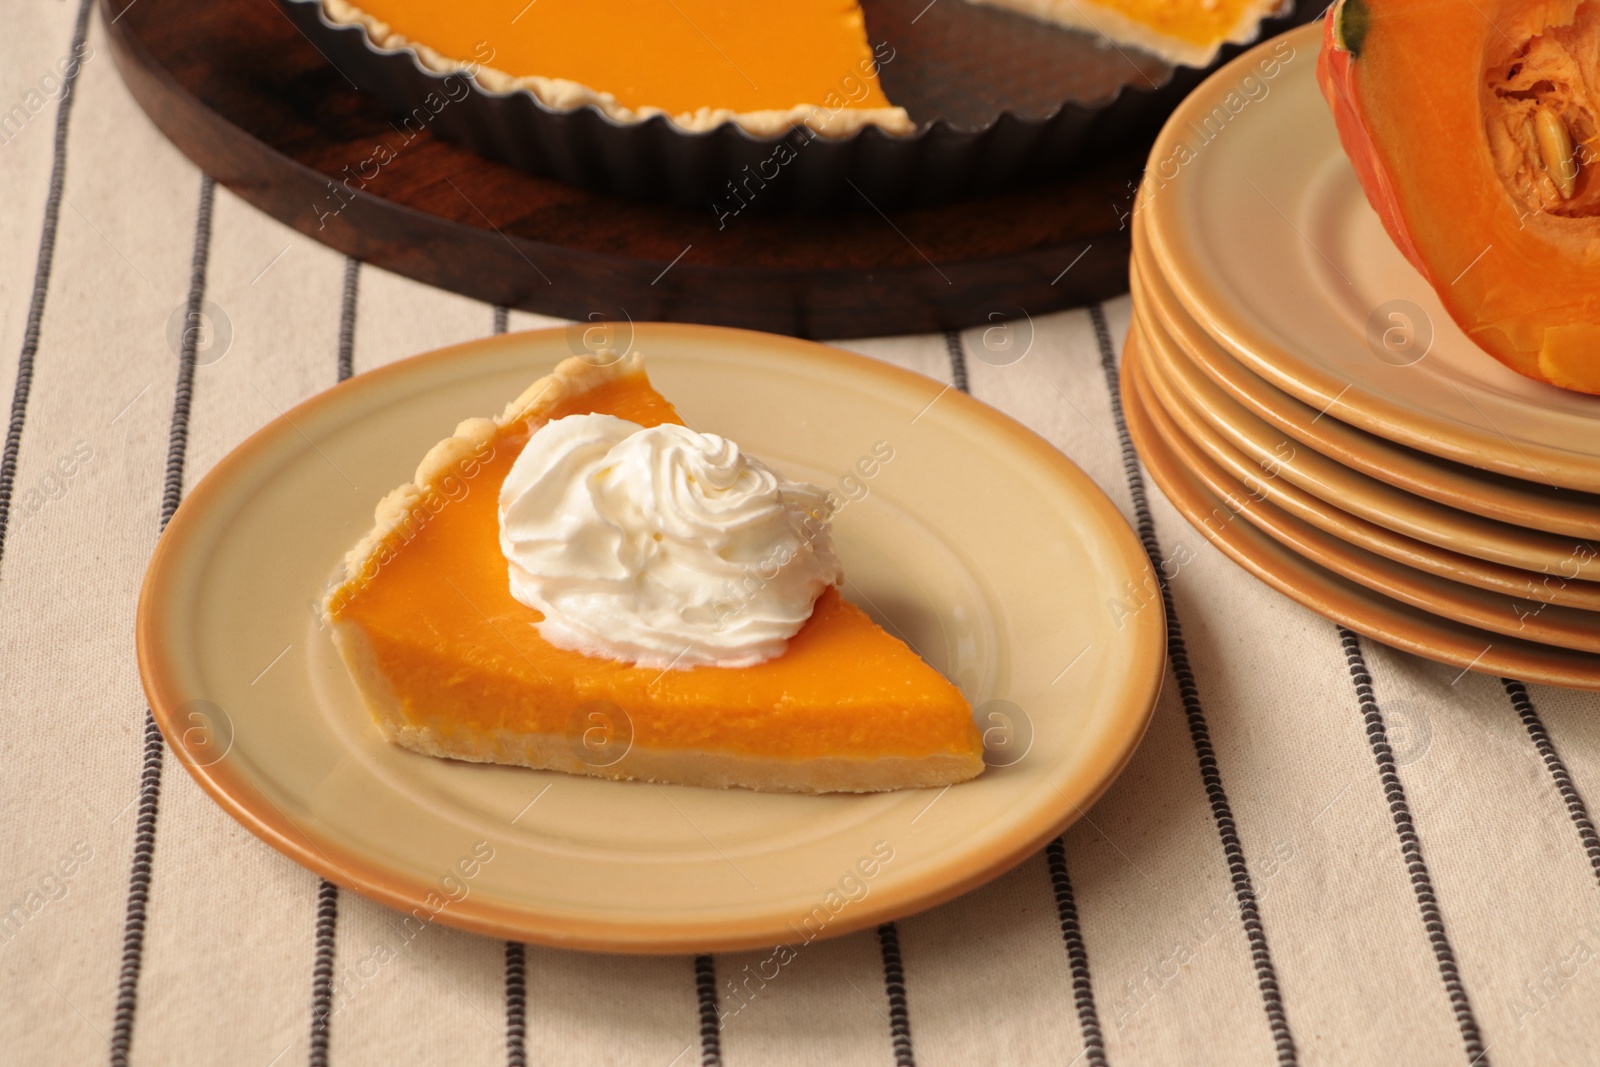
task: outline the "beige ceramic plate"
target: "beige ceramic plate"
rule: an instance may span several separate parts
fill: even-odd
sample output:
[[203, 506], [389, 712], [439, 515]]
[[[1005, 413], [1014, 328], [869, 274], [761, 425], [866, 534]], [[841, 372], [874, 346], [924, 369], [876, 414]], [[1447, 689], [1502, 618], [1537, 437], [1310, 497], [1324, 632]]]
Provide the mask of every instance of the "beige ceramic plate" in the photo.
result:
[[[1170, 450], [1201, 483], [1221, 497], [1246, 502], [1239, 512], [1251, 523], [1291, 549], [1338, 574], [1415, 607], [1503, 635], [1600, 654], [1600, 613], [1510, 595], [1402, 563], [1325, 531], [1316, 523], [1296, 518], [1296, 491], [1258, 467], [1254, 469], [1236, 452], [1216, 451], [1189, 434], [1196, 423], [1191, 413], [1178, 414], [1184, 404], [1161, 379], [1160, 371], [1147, 365], [1140, 356], [1130, 372], [1148, 418]], [[1141, 333], [1136, 342], [1140, 350], [1147, 350], [1146, 336]]]
[[1444, 506], [1375, 480], [1300, 444], [1239, 406], [1179, 350], [1175, 340], [1141, 309], [1137, 313], [1143, 352], [1157, 389], [1180, 398], [1167, 406], [1187, 434], [1224, 467], [1236, 462], [1257, 475], [1269, 474], [1267, 490], [1275, 498], [1302, 499], [1325, 514], [1347, 515], [1396, 543], [1404, 541], [1486, 574], [1503, 573], [1517, 581], [1517, 587], [1566, 585], [1555, 602], [1600, 609], [1600, 550], [1589, 542], [1512, 525]]
[[[323, 876], [416, 916], [500, 936], [596, 950], [662, 952], [759, 947], [836, 935], [940, 902], [1001, 873], [1061, 831], [1109, 785], [1143, 734], [1164, 672], [1164, 625], [1159, 599], [1144, 598], [1115, 620], [1107, 605], [1156, 586], [1147, 558], [1119, 512], [1084, 474], [1041, 438], [960, 392], [886, 364], [806, 342], [736, 330], [639, 324], [633, 337], [654, 381], [696, 427], [730, 436], [790, 474], [838, 489], [847, 501], [835, 525], [849, 596], [896, 630], [967, 693], [996, 754], [981, 778], [946, 790], [817, 797], [658, 786], [429, 759], [381, 741], [319, 624], [316, 604], [338, 558], [368, 528], [376, 499], [409, 477], [420, 455], [464, 417], [492, 413], [567, 355], [577, 339], [560, 330], [501, 337], [417, 357], [362, 376], [302, 404], [243, 443], [194, 489], [161, 539], [145, 580], [138, 625], [139, 660], [152, 708], [178, 755], [221, 806], [264, 840]], [[894, 458], [872, 468], [874, 447]]]
[[[1138, 330], [1141, 367], [1163, 408], [1152, 417], [1173, 420], [1187, 440], [1204, 454], [1204, 462], [1224, 468], [1231, 483], [1240, 482], [1253, 489], [1254, 497], [1268, 499], [1293, 515], [1334, 536], [1406, 566], [1522, 600], [1562, 605], [1590, 612], [1600, 611], [1600, 584], [1565, 574], [1540, 574], [1467, 556], [1406, 536], [1366, 520], [1299, 488], [1282, 474], [1284, 464], [1298, 458], [1298, 447], [1289, 444], [1274, 450], [1272, 462], [1254, 461], [1224, 438], [1194, 408], [1179, 379], [1176, 390], [1170, 368], [1171, 355], [1162, 350], [1166, 340], [1140, 318], [1133, 327]], [[1600, 626], [1600, 615], [1590, 624]]]
[[1252, 373], [1224, 349], [1178, 304], [1147, 250], [1142, 224], [1135, 222], [1132, 285], [1140, 311], [1172, 337], [1184, 354], [1230, 397], [1276, 429], [1336, 461], [1403, 490], [1461, 510], [1521, 526], [1584, 538], [1600, 538], [1600, 497], [1509, 477], [1456, 463], [1383, 439], [1306, 405]]
[[1273, 470], [1276, 480], [1289, 483], [1337, 507], [1390, 530], [1456, 553], [1546, 575], [1591, 579], [1600, 577], [1600, 548], [1582, 540], [1504, 523], [1443, 505], [1369, 477], [1311, 449], [1296, 447], [1294, 441], [1240, 406], [1176, 351], [1168, 335], [1159, 330], [1150, 334], [1149, 360], [1175, 382], [1188, 404], [1177, 416], [1193, 410], [1212, 430], [1253, 461]]
[[1600, 399], [1533, 382], [1504, 367], [1466, 338], [1443, 309], [1431, 288], [1394, 247], [1368, 204], [1343, 151], [1314, 75], [1321, 23], [1300, 28], [1247, 52], [1206, 81], [1176, 109], [1153, 148], [1138, 206], [1154, 258], [1185, 308], [1235, 356], [1278, 388], [1376, 434], [1439, 456], [1546, 484], [1600, 492]]
[[[1191, 524], [1244, 569], [1293, 600], [1353, 630], [1400, 649], [1467, 670], [1513, 677], [1528, 681], [1584, 689], [1600, 689], [1600, 657], [1485, 631], [1394, 600], [1324, 568], [1274, 539], [1241, 517], [1250, 497], [1242, 492], [1230, 502], [1206, 487], [1162, 439], [1140, 399], [1131, 375], [1133, 361], [1125, 357], [1123, 371], [1124, 398], [1130, 433], [1153, 480]], [[1130, 344], [1136, 348], [1137, 337], [1130, 333]]]

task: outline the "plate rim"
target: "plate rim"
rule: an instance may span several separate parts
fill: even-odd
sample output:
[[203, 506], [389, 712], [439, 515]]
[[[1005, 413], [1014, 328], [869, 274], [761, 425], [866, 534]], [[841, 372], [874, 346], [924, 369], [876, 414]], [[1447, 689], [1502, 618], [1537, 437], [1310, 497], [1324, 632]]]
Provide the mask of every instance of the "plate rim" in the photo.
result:
[[[1523, 439], [1518, 441], [1448, 418], [1433, 418], [1296, 357], [1263, 335], [1222, 296], [1210, 278], [1191, 261], [1184, 242], [1176, 240], [1162, 223], [1176, 209], [1162, 206], [1180, 198], [1142, 195], [1133, 216], [1146, 215], [1146, 235], [1160, 262], [1179, 267], [1165, 274], [1177, 298], [1193, 318], [1231, 353], [1274, 385], [1312, 405], [1339, 400], [1350, 414], [1345, 420], [1377, 435], [1431, 454], [1515, 477], [1590, 492], [1600, 492], [1600, 457]], [[1220, 105], [1216, 97], [1234, 84], [1241, 71], [1255, 64], [1260, 44], [1219, 69], [1181, 103], [1157, 137], [1148, 159], [1151, 167], [1172, 156], [1183, 141], [1181, 133], [1195, 117]], [[1316, 51], [1320, 48], [1321, 26], [1314, 22], [1287, 32], [1280, 37]]]
[[[1468, 671], [1581, 690], [1600, 690], [1600, 656], [1541, 645], [1496, 634], [1406, 605], [1339, 575], [1282, 544], [1247, 522], [1247, 537], [1258, 539], [1271, 558], [1264, 558], [1238, 543], [1236, 537], [1206, 535], [1206, 539], [1241, 568], [1280, 594], [1332, 622], [1404, 652]], [[1136, 386], [1130, 380], [1130, 360], [1125, 351], [1119, 375], [1123, 387], [1130, 434], [1152, 478], [1182, 517], [1198, 528], [1194, 515], [1206, 512], [1194, 498], [1196, 491], [1220, 500], [1197, 480], [1150, 424]], [[1430, 635], [1442, 635], [1448, 627], [1481, 636], [1484, 650], [1474, 655], [1447, 650], [1430, 641]], [[1572, 669], [1573, 659], [1595, 661], [1590, 670]], [[1137, 336], [1130, 333], [1130, 340], [1137, 352]], [[1224, 531], [1237, 525], [1227, 522]]]
[[[1516, 596], [1490, 578], [1474, 582], [1455, 576], [1464, 569], [1481, 574], [1493, 569], [1514, 572], [1515, 577], [1539, 578], [1545, 575], [1467, 555], [1385, 527], [1291, 483], [1294, 492], [1285, 495], [1271, 489], [1276, 507], [1336, 538], [1401, 564], [1485, 590]], [[1146, 378], [1164, 377], [1173, 382], [1169, 364], [1178, 358], [1167, 354], [1151, 354], [1161, 349], [1161, 338], [1152, 338], [1152, 331], [1160, 327], [1140, 318], [1140, 356]], [[1576, 585], [1589, 592], [1574, 599], [1559, 593], [1551, 596], [1546, 603], [1600, 612], [1600, 582], [1577, 578], [1563, 581], [1564, 587]], [[1228, 471], [1230, 479], [1239, 478], [1238, 469], [1217, 459], [1214, 444], [1195, 439], [1185, 424], [1183, 431], [1214, 462]], [[1436, 557], [1434, 568], [1409, 562], [1395, 551]], [[1215, 414], [1196, 409], [1193, 414], [1210, 428]], [[1248, 464], [1250, 457], [1226, 440], [1222, 445]], [[1391, 538], [1399, 543], [1388, 549], [1374, 547], [1377, 541]], [[1305, 498], [1303, 502], [1285, 503], [1296, 493]], [[1379, 533], [1375, 537], [1360, 528], [1368, 526]], [[1164, 413], [1172, 417], [1170, 405], [1162, 403]], [[1541, 598], [1530, 596], [1516, 598], [1536, 602]]]
[[[1476, 468], [1397, 442], [1345, 421], [1329, 411], [1325, 418], [1337, 428], [1370, 439], [1363, 443], [1380, 455], [1393, 456], [1399, 465], [1377, 462], [1350, 445], [1332, 441], [1307, 424], [1298, 412], [1288, 414], [1273, 407], [1274, 399], [1304, 406], [1304, 401], [1259, 376], [1223, 346], [1177, 302], [1139, 227], [1135, 226], [1129, 290], [1153, 322], [1159, 323], [1205, 376], [1237, 403], [1282, 433], [1336, 461], [1400, 489], [1464, 511], [1516, 525], [1579, 537], [1600, 537], [1600, 499], [1593, 506], [1595, 520], [1587, 520], [1513, 487], [1495, 486], [1493, 499], [1463, 488], [1453, 490], [1430, 478], [1430, 466], [1436, 462], [1459, 465], [1465, 478], [1475, 471], [1494, 478], [1511, 478], [1502, 472]], [[1559, 486], [1558, 492], [1575, 494], [1583, 491]], [[1526, 483], [1537, 490], [1543, 483]]]
[[[1264, 499], [1251, 498], [1250, 506], [1241, 511], [1247, 521], [1293, 551], [1332, 572], [1400, 602], [1485, 631], [1515, 638], [1521, 635], [1458, 615], [1456, 611], [1485, 611], [1492, 596], [1508, 603], [1523, 599], [1503, 590], [1488, 588], [1396, 560], [1355, 541], [1321, 528], [1318, 524], [1299, 516], [1269, 488]], [[1171, 385], [1160, 368], [1151, 369], [1141, 347], [1140, 358], [1131, 366], [1136, 388], [1157, 433], [1190, 474], [1215, 495], [1223, 495], [1210, 476], [1197, 471], [1192, 457], [1184, 453], [1190, 447], [1223, 471], [1222, 477], [1231, 484], [1237, 475], [1215, 459], [1210, 446], [1197, 439], [1186, 416], [1174, 413]], [[1566, 617], [1568, 627], [1596, 645], [1585, 649], [1547, 637], [1526, 636], [1528, 642], [1600, 655], [1600, 615], [1593, 610], [1550, 602], [1540, 607], [1535, 618], [1535, 629], [1545, 619], [1544, 606]], [[1428, 587], [1436, 587], [1438, 596], [1456, 598], [1459, 606], [1433, 599]], [[1162, 422], [1183, 439], [1174, 445]], [[1377, 560], [1368, 560], [1349, 553], [1350, 548]], [[1409, 592], [1399, 592], [1401, 582], [1414, 586]], [[1295, 526], [1304, 527], [1297, 543]]]
[[[170, 594], [182, 576], [209, 557], [188, 549], [234, 477], [253, 468], [268, 449], [312, 418], [334, 412], [361, 395], [455, 360], [469, 359], [492, 350], [566, 335], [568, 327], [560, 326], [481, 338], [392, 361], [317, 393], [265, 423], [223, 456], [189, 491], [158, 540], [141, 583], [135, 626], [137, 662], [150, 713], [175, 757], [220, 807], [258, 838], [299, 865], [361, 895], [404, 912], [422, 907], [433, 886], [363, 857], [360, 851], [308, 833], [226, 757], [204, 765], [186, 755], [178, 712], [184, 702], [175, 656], [163, 643], [183, 611]], [[928, 876], [885, 885], [831, 923], [815, 940], [839, 936], [942, 904], [1012, 869], [1073, 823], [1108, 789], [1128, 764], [1147, 731], [1165, 681], [1167, 662], [1165, 609], [1158, 601], [1156, 611], [1139, 611], [1129, 630], [1130, 666], [1123, 676], [1124, 709], [1088, 756], [1079, 791], [1055, 789], [1059, 801], [1039, 804], [1032, 818], [988, 842], [966, 873], [930, 883]], [[587, 951], [656, 954], [757, 949], [795, 943], [772, 916], [723, 921], [701, 918], [665, 928], [657, 921], [582, 918], [471, 897], [431, 914], [431, 921], [495, 937]], [[1055, 469], [1079, 506], [1097, 513], [1099, 525], [1135, 579], [1154, 581], [1154, 567], [1132, 527], [1099, 485], [1059, 449], [1023, 424], [947, 383], [938, 394], [953, 393], [965, 416]], [[762, 346], [773, 346], [871, 378], [939, 386], [938, 380], [882, 360], [796, 338], [726, 327], [638, 321], [634, 335], [741, 338], [759, 362]]]
[[[1450, 512], [1459, 511], [1465, 524], [1498, 523], [1510, 539], [1522, 535], [1532, 538], [1565, 536], [1464, 511], [1375, 479], [1371, 491], [1356, 492], [1353, 485], [1346, 497], [1288, 476], [1282, 480], [1326, 510], [1346, 515], [1434, 551], [1458, 556], [1471, 565], [1523, 572], [1536, 579], [1552, 572], [1539, 569], [1530, 554], [1526, 561], [1512, 561], [1511, 542], [1503, 542], [1507, 549], [1495, 556], [1483, 550], [1471, 536], [1459, 536], [1458, 541], [1474, 542], [1455, 547], [1442, 542], [1449, 536]], [[1162, 407], [1213, 460], [1217, 443], [1253, 463], [1272, 438], [1291, 445], [1298, 440], [1239, 405], [1238, 422], [1196, 392], [1199, 387], [1215, 388], [1214, 383], [1187, 359], [1166, 350], [1169, 344], [1185, 351], [1177, 340], [1139, 313], [1141, 367], [1157, 392], [1176, 391], [1180, 404], [1177, 409], [1162, 396]], [[1414, 498], [1433, 508], [1448, 509], [1434, 519], [1411, 521], [1419, 532], [1411, 532], [1381, 517], [1391, 515]], [[1311, 448], [1316, 468], [1326, 465], [1330, 475], [1365, 474]], [[1572, 579], [1600, 593], [1600, 583], [1591, 572]], [[1581, 547], [1594, 548], [1587, 539], [1576, 538], [1567, 561], [1575, 560]], [[1439, 533], [1425, 536], [1421, 528], [1426, 522], [1439, 526]], [[1360, 496], [1360, 502], [1351, 506], [1342, 501]], [[1185, 380], [1191, 372], [1200, 379], [1196, 384]], [[1294, 463], [1286, 460], [1281, 467], [1292, 471]], [[1268, 493], [1278, 495], [1276, 480]], [[1193, 427], [1196, 422], [1205, 433], [1197, 434]], [[1226, 402], [1238, 403], [1225, 395]], [[1384, 505], [1393, 500], [1393, 509]]]

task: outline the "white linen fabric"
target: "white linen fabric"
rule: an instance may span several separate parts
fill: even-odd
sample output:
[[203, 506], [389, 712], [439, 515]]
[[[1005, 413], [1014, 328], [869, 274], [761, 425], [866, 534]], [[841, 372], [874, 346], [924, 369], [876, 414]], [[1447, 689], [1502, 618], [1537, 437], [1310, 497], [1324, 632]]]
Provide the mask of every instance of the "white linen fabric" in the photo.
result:
[[[262, 423], [353, 371], [487, 333], [506, 318], [476, 302], [352, 263], [208, 184], [147, 122], [114, 72], [99, 18], [72, 4], [12, 4], [0, 55], [0, 373], [16, 383], [0, 475], [0, 1001], [0, 1061], [17, 1063], [266, 1064], [926, 1064], [1556, 1064], [1600, 1058], [1600, 843], [1582, 800], [1600, 794], [1600, 698], [1463, 673], [1359, 640], [1254, 581], [1191, 529], [1145, 478], [1124, 437], [1113, 368], [1130, 312], [1126, 301], [1011, 324], [1010, 344], [987, 332], [855, 341], [842, 346], [957, 384], [1045, 435], [1102, 485], [1169, 568], [1174, 667], [1148, 737], [1120, 781], [1059, 842], [984, 889], [884, 928], [809, 947], [772, 982], [751, 981], [766, 953], [666, 958], [607, 957], [512, 945], [436, 926], [409, 940], [393, 912], [328, 886], [256, 840], [212, 803], [149, 735], [130, 633], [140, 579], [163, 520], [182, 490]], [[65, 115], [61, 79], [46, 76], [81, 40], [87, 45]], [[186, 365], [180, 318], [193, 302], [210, 323]], [[512, 330], [553, 322], [513, 311]]]

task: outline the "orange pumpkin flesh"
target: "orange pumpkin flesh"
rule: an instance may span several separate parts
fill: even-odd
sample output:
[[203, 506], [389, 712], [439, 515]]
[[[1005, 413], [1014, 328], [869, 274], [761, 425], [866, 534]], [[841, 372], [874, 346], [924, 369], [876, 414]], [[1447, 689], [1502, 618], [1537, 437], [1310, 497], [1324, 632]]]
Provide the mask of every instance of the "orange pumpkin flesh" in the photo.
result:
[[[1600, 0], [1341, 0], [1330, 13], [1318, 66], [1319, 81], [1335, 116], [1341, 139], [1371, 203], [1398, 247], [1432, 284], [1455, 322], [1488, 353], [1524, 375], [1573, 390], [1600, 394]], [[1542, 149], [1539, 124], [1564, 131], [1573, 148], [1570, 159]]]

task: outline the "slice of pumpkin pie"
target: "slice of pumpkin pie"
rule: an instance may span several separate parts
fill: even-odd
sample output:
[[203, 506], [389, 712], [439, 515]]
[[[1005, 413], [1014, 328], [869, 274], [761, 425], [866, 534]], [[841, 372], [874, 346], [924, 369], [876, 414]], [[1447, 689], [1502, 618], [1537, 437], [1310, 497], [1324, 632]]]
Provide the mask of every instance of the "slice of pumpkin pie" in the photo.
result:
[[800, 792], [867, 791], [947, 785], [983, 771], [982, 742], [960, 691], [841, 596], [823, 491], [784, 478], [721, 437], [691, 431], [649, 382], [636, 352], [604, 366], [572, 357], [511, 402], [497, 418], [469, 419], [426, 454], [412, 479], [379, 502], [373, 527], [348, 554], [324, 605], [337, 646], [379, 729], [390, 741], [428, 755], [659, 782]]

